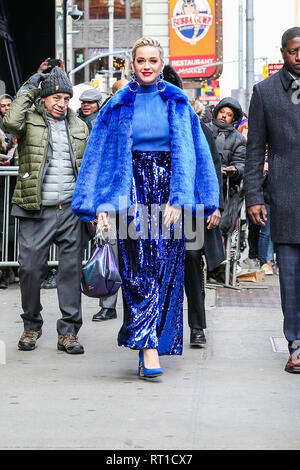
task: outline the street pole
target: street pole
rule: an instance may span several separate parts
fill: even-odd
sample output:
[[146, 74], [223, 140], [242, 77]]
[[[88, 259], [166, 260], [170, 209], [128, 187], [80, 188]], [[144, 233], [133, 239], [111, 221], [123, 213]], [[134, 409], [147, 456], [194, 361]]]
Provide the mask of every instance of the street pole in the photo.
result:
[[243, 6], [244, 0], [239, 0], [239, 43], [238, 60], [239, 68], [238, 79], [239, 87], [238, 85], [239, 91], [239, 101], [242, 107], [242, 109], [245, 109], [245, 101], [244, 78], [244, 39], [243, 30], [244, 10]]
[[295, 26], [299, 26], [299, 0], [294, 0], [295, 14], [295, 20], [294, 22]]
[[246, 111], [248, 110], [253, 89], [254, 81], [254, 27], [253, 4], [253, 0], [246, 0], [246, 50], [247, 48], [246, 57]]
[[[114, 48], [114, 0], [109, 0], [109, 4], [108, 8], [109, 14], [109, 61], [109, 68], [108, 66], [109, 72], [109, 82], [113, 75], [113, 57], [112, 53]], [[110, 88], [110, 83], [109, 86]]]
[[65, 66], [65, 70], [67, 71], [67, 0], [63, 0], [63, 26], [62, 30], [63, 42], [63, 58]]

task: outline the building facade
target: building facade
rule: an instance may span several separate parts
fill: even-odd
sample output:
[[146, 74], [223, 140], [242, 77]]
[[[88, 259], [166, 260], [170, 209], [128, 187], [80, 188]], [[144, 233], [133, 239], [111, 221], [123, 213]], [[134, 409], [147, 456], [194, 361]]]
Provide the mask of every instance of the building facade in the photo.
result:
[[157, 38], [162, 46], [164, 50], [165, 54], [165, 60], [168, 64], [169, 50], [169, 0], [143, 0], [142, 17], [142, 31], [144, 36], [149, 36]]
[[[80, 10], [85, 11], [81, 20], [73, 23], [73, 29], [80, 31], [72, 36], [73, 60], [74, 68], [93, 57], [102, 53], [107, 53], [109, 49], [109, 16], [108, 12], [109, 0], [74, 0]], [[114, 0], [114, 50], [129, 50], [137, 39], [142, 36], [143, 29], [142, 24], [142, 0]], [[94, 77], [96, 73], [107, 73], [108, 67], [108, 57], [96, 60], [75, 74], [75, 84], [90, 80]], [[114, 62], [116, 68], [115, 77], [119, 78], [120, 73], [117, 67], [121, 65], [116, 55]]]
[[[115, 69], [113, 78], [120, 78], [124, 58], [129, 56], [130, 49], [136, 40], [142, 36], [149, 36], [157, 38], [163, 47], [165, 54], [165, 62], [174, 64], [174, 52], [178, 63], [192, 64], [193, 72], [188, 75], [183, 74], [184, 89], [199, 90], [206, 85], [207, 80], [211, 80], [215, 83], [222, 72], [222, 59], [222, 0], [74, 0], [80, 10], [84, 12], [82, 19], [71, 26], [76, 30], [72, 36], [72, 50], [73, 68], [101, 54], [109, 52], [109, 3], [113, 1], [114, 7], [113, 36], [113, 48], [116, 53], [114, 60]], [[108, 56], [96, 60], [75, 74], [74, 84], [92, 80], [97, 74], [104, 77], [108, 75]], [[189, 92], [192, 98], [195, 93]]]

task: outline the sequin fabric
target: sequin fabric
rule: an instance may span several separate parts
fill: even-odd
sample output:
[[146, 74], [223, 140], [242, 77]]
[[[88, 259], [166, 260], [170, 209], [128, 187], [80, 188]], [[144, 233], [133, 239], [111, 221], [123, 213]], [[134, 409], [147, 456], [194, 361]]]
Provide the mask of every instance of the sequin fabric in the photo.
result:
[[[178, 355], [182, 353], [184, 263], [185, 248], [183, 239], [174, 238], [174, 226], [171, 226], [168, 236], [164, 231], [164, 227], [161, 223], [162, 217], [157, 210], [151, 213], [152, 206], [166, 204], [168, 200], [171, 171], [171, 157], [170, 152], [144, 152], [134, 151], [133, 156], [133, 177], [131, 193], [131, 211], [127, 217], [127, 223], [128, 231], [133, 228], [139, 233], [138, 237], [121, 238], [119, 230], [118, 235], [120, 272], [122, 279], [122, 287], [124, 311], [124, 321], [118, 336], [118, 345], [136, 349], [157, 348], [159, 355]], [[147, 213], [139, 207], [139, 203], [148, 208]], [[147, 231], [149, 238], [144, 238]]]

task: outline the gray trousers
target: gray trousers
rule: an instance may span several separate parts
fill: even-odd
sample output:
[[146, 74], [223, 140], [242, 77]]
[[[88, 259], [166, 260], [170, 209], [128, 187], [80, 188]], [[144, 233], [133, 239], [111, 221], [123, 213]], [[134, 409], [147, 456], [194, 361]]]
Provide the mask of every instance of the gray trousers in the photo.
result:
[[57, 207], [44, 207], [39, 218], [19, 218], [19, 272], [22, 306], [24, 312], [21, 316], [24, 322], [24, 329], [37, 331], [42, 327], [43, 321], [41, 314], [42, 308], [40, 301], [40, 286], [47, 274], [47, 262], [50, 248], [53, 242], [58, 246], [59, 264], [57, 279], [57, 292], [62, 318], [57, 321], [57, 328], [58, 334], [67, 334], [76, 335], [82, 325], [81, 294], [80, 287], [81, 277], [83, 246], [82, 240], [83, 230], [83, 224], [72, 212], [69, 204], [64, 204], [61, 210]]
[[[100, 307], [105, 308], [115, 309], [117, 304], [117, 300], [118, 292], [115, 294], [104, 298], [100, 298], [99, 303]], [[118, 261], [118, 247], [117, 242], [111, 245], [112, 247], [112, 249], [116, 257], [117, 263]]]

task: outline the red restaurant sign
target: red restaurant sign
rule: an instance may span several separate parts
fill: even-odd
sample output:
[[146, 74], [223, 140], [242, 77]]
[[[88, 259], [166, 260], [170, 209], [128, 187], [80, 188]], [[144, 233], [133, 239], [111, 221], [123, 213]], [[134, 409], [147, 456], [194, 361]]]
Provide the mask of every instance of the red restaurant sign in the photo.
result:
[[284, 63], [271, 63], [273, 64], [268, 64], [268, 76], [270, 76], [277, 72], [282, 68], [283, 64]]
[[183, 78], [207, 78], [216, 77], [220, 75], [222, 67], [216, 66], [216, 62], [222, 62], [222, 25], [221, 12], [222, 6], [220, 0], [169, 0], [169, 26], [170, 48], [170, 63], [180, 75]]

